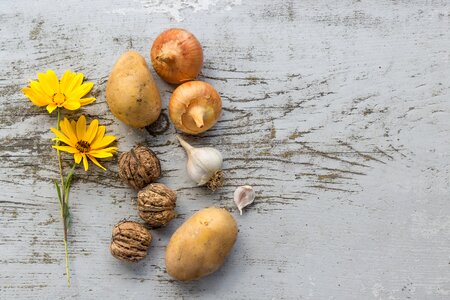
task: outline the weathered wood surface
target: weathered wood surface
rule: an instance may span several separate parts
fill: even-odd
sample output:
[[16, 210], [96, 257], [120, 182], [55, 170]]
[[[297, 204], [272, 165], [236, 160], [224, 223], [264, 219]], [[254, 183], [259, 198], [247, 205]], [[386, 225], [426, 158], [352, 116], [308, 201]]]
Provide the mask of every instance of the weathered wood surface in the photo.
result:
[[[201, 298], [235, 299], [448, 299], [450, 295], [450, 204], [449, 200], [450, 124], [450, 3], [446, 1], [330, 1], [324, 0], [290, 1], [199, 0], [195, 1], [158, 0], [112, 1], [0, 1], [0, 146], [0, 299], [145, 299]], [[120, 151], [126, 150], [136, 143], [148, 144], [161, 157], [164, 176], [161, 181], [177, 190], [179, 217], [165, 229], [154, 231], [155, 239], [147, 259], [135, 265], [120, 263], [110, 256], [108, 249], [112, 225], [125, 218], [136, 220], [135, 193], [118, 180], [116, 160], [106, 163], [108, 172], [93, 168], [88, 174], [78, 169], [71, 197], [73, 220], [69, 246], [73, 285], [70, 289], [66, 287], [61, 225], [58, 204], [51, 180], [58, 175], [55, 154], [49, 146], [54, 117], [31, 105], [19, 91], [37, 74], [50, 68], [61, 74], [66, 68], [83, 72], [96, 84], [93, 92], [98, 101], [69, 117], [85, 113], [89, 118], [98, 117], [118, 138]], [[205, 64], [201, 79], [212, 83], [223, 96], [224, 112], [219, 124], [200, 137], [187, 137], [195, 145], [216, 145], [225, 155], [226, 186], [215, 195], [195, 186], [185, 176], [185, 154], [176, 142], [173, 126], [162, 136], [152, 137], [145, 132], [128, 128], [112, 117], [105, 102], [104, 94], [106, 78], [115, 60], [125, 49], [135, 49], [149, 58], [148, 52], [152, 41], [160, 31], [172, 26], [183, 27], [195, 33], [204, 46]], [[239, 222], [239, 240], [227, 262], [219, 272], [201, 281], [185, 284], [172, 281], [164, 271], [164, 248], [172, 232], [194, 211], [210, 205], [228, 207]], [[258, 200], [240, 217], [231, 200], [233, 189], [242, 184], [254, 185]], [[173, 88], [157, 78], [165, 108]]]

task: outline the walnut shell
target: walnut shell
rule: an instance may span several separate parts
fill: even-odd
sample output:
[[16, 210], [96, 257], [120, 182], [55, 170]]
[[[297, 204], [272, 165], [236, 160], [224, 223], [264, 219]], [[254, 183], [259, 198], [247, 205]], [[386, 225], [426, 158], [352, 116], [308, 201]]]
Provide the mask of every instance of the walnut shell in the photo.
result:
[[155, 183], [149, 185], [140, 191], [138, 193], [138, 200], [137, 205], [139, 212], [139, 216], [149, 225], [154, 228], [164, 226], [173, 219], [175, 218], [176, 214], [174, 210], [176, 203], [176, 192], [172, 190], [165, 185], [160, 183]]
[[136, 262], [144, 258], [147, 254], [148, 249], [152, 240], [151, 233], [142, 224], [131, 221], [124, 221], [119, 223], [113, 228], [112, 237], [110, 248], [111, 253], [116, 259], [132, 262]]
[[139, 190], [143, 188], [160, 177], [161, 173], [160, 161], [154, 152], [145, 146], [137, 145], [128, 152], [122, 154], [119, 159], [119, 177], [126, 182], [132, 187], [137, 190]]

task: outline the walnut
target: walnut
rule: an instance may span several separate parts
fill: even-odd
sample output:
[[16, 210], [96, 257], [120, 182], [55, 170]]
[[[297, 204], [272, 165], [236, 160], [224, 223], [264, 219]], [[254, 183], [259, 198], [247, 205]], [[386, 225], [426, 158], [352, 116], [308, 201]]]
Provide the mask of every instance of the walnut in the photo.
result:
[[141, 145], [137, 145], [128, 152], [122, 154], [119, 159], [119, 177], [126, 182], [136, 190], [140, 190], [150, 183], [153, 182], [160, 177], [161, 171], [160, 162], [155, 153], [147, 147]]
[[140, 191], [138, 193], [138, 200], [137, 205], [139, 212], [139, 216], [149, 225], [154, 228], [164, 226], [173, 219], [174, 219], [176, 215], [174, 209], [176, 205], [176, 192], [172, 190], [165, 185], [160, 183], [155, 183], [149, 185]]
[[111, 254], [118, 259], [131, 262], [136, 262], [144, 258], [147, 254], [148, 249], [152, 240], [151, 233], [142, 224], [131, 221], [124, 221], [117, 224], [114, 228], [112, 234], [112, 238], [110, 248]]

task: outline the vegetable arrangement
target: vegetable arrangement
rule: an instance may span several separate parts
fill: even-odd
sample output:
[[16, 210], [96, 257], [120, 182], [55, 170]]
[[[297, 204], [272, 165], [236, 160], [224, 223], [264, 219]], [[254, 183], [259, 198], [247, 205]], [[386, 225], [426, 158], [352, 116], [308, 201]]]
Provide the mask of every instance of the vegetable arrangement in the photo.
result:
[[[76, 166], [83, 162], [84, 170], [88, 171], [88, 160], [100, 168], [106, 170], [97, 159], [112, 157], [117, 151], [115, 136], [105, 136], [106, 128], [95, 119], [87, 126], [86, 119], [82, 114], [77, 121], [60, 118], [62, 109], [75, 110], [96, 100], [93, 96], [84, 98], [94, 86], [89, 82], [83, 83], [83, 74], [66, 71], [59, 81], [54, 71], [50, 70], [45, 73], [38, 73], [38, 81], [33, 81], [21, 91], [37, 106], [45, 106], [50, 114], [56, 110], [57, 114], [56, 128], [50, 129], [56, 135], [52, 147], [56, 149], [60, 179], [54, 181], [60, 205], [63, 223], [67, 281], [70, 287], [68, 232], [70, 226], [69, 193]], [[176, 85], [168, 105], [169, 116], [176, 129], [186, 134], [197, 135], [213, 127], [220, 118], [222, 107], [221, 97], [214, 87], [197, 79], [203, 64], [203, 53], [200, 41], [191, 33], [179, 27], [162, 32], [155, 40], [150, 51], [151, 62], [157, 74], [167, 82]], [[177, 192], [162, 183], [155, 182], [161, 177], [161, 162], [152, 150], [142, 145], [137, 145], [127, 152], [121, 154], [118, 161], [120, 178], [137, 192], [137, 208], [140, 217], [146, 225], [131, 221], [122, 221], [113, 227], [110, 251], [115, 258], [130, 262], [136, 262], [145, 258], [152, 241], [152, 235], [148, 228], [155, 229], [165, 226], [176, 217]], [[215, 272], [225, 261], [236, 241], [238, 230], [236, 221], [228, 211], [222, 208], [210, 207], [198, 211], [181, 225], [171, 237], [165, 252], [165, 263], [168, 274], [180, 281], [196, 280]], [[137, 128], [147, 127], [160, 118], [162, 105], [159, 91], [144, 57], [136, 51], [127, 51], [120, 56], [113, 67], [106, 84], [106, 102], [112, 114], [126, 125]], [[199, 186], [207, 186], [212, 192], [223, 185], [224, 177], [222, 169], [223, 157], [217, 149], [210, 147], [192, 147], [181, 136], [177, 135], [177, 139], [187, 154], [187, 174]], [[242, 215], [242, 208], [253, 202], [255, 194], [250, 186], [241, 186], [234, 192], [234, 201]], [[74, 156], [73, 167], [65, 174], [61, 152], [68, 152]]]
[[[176, 129], [188, 134], [197, 135], [213, 127], [221, 117], [222, 103], [219, 93], [208, 83], [196, 80], [203, 63], [203, 52], [200, 44], [193, 34], [183, 29], [174, 28], [165, 31], [156, 38], [150, 51], [151, 61], [156, 72], [162, 79], [172, 84], [178, 84], [169, 100], [169, 116]], [[196, 280], [215, 272], [222, 265], [234, 246], [238, 231], [236, 221], [228, 211], [222, 208], [210, 207], [198, 211], [181, 225], [171, 237], [165, 252], [165, 263], [168, 274], [180, 281]], [[161, 110], [160, 94], [143, 58], [138, 52], [128, 51], [121, 56], [114, 66], [109, 77], [106, 96], [110, 110], [120, 120], [131, 127], [146, 127], [157, 120]], [[137, 205], [140, 217], [153, 229], [164, 226], [176, 217], [175, 209], [177, 197], [176, 192], [162, 183], [153, 183], [161, 176], [161, 165], [155, 153], [148, 148], [138, 144], [128, 152], [123, 153], [119, 159], [119, 175], [122, 180], [135, 189], [139, 191]], [[222, 186], [224, 179], [222, 168], [223, 156], [217, 149], [210, 147], [197, 148], [190, 145], [179, 135], [176, 136], [187, 155], [186, 169], [189, 176], [198, 186], [206, 186], [213, 191]], [[144, 258], [151, 241], [151, 233], [138, 223], [132, 222], [121, 222], [114, 227], [110, 249], [113, 257], [131, 262], [135, 262]], [[253, 202], [255, 195], [253, 188], [249, 186], [242, 186], [237, 188], [234, 194], [234, 201], [242, 215], [242, 208]]]

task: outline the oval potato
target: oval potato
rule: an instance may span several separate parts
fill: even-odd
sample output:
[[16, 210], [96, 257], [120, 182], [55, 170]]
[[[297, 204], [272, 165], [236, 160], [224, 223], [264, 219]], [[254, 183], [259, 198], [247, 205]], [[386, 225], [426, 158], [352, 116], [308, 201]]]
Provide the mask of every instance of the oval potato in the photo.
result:
[[134, 51], [128, 51], [120, 56], [113, 68], [107, 82], [106, 91], [106, 98], [109, 108], [114, 116], [126, 124], [133, 127], [141, 128], [151, 124], [157, 120], [161, 111], [161, 104], [160, 93], [144, 59], [140, 54]]
[[212, 207], [203, 209], [197, 212], [178, 228], [172, 236], [166, 249], [165, 256], [166, 269], [169, 274], [177, 280], [184, 281], [195, 280], [210, 274], [217, 270], [224, 262], [236, 241], [238, 231], [236, 221], [226, 209]]

